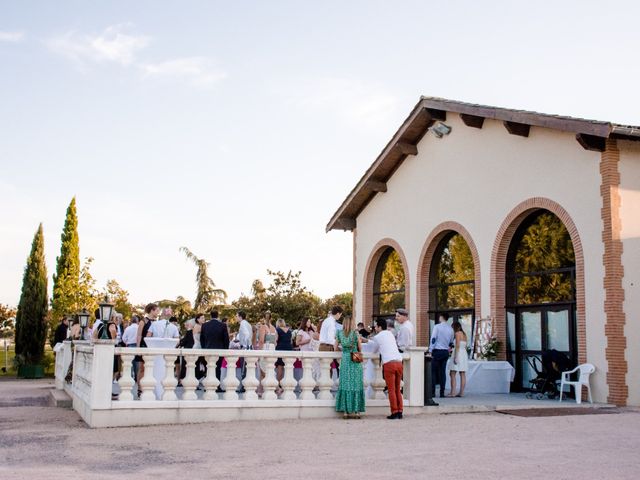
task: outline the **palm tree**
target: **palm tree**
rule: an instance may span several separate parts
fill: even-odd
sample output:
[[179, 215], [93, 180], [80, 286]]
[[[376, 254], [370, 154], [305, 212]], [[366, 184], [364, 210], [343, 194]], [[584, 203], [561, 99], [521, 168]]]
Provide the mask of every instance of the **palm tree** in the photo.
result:
[[197, 286], [197, 293], [194, 305], [194, 310], [199, 311], [204, 311], [216, 304], [226, 304], [227, 298], [227, 294], [224, 290], [216, 288], [215, 283], [208, 274], [209, 263], [204, 259], [196, 257], [188, 248], [183, 246], [179, 250], [185, 254], [188, 260], [193, 261], [197, 268], [196, 280]]

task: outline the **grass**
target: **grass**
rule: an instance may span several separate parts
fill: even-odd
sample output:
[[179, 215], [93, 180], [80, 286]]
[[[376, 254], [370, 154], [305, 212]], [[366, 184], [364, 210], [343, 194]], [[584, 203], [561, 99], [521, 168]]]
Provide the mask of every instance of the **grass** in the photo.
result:
[[[0, 341], [0, 378], [16, 377], [17, 372], [13, 364], [13, 360], [15, 356], [15, 348], [13, 344], [6, 350], [6, 364], [7, 368], [6, 373], [3, 369], [5, 368], [5, 350], [3, 345]], [[45, 356], [52, 360], [51, 361], [45, 370], [45, 377], [53, 377], [55, 373], [55, 355], [49, 344], [45, 344]]]

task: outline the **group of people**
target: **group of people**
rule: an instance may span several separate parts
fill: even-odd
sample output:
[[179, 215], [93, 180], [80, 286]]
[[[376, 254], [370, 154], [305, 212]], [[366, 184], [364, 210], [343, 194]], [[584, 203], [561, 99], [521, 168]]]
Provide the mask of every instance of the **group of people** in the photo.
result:
[[[265, 313], [255, 327], [250, 324], [244, 311], [237, 311], [236, 318], [239, 329], [231, 335], [225, 318], [220, 320], [218, 310], [211, 310], [209, 320], [201, 313], [184, 323], [185, 332], [181, 337], [179, 325], [170, 308], [161, 309], [156, 303], [146, 305], [143, 317], [133, 316], [125, 329], [122, 314], [114, 311], [108, 324], [103, 323], [96, 312], [97, 319], [87, 336], [96, 339], [106, 336], [121, 346], [146, 348], [146, 339], [150, 337], [175, 338], [178, 347], [200, 349], [254, 349], [258, 350], [342, 352], [341, 359], [333, 362], [331, 367], [338, 372], [339, 378], [335, 409], [346, 418], [359, 418], [365, 410], [362, 345], [369, 344], [366, 351], [380, 355], [390, 408], [388, 419], [401, 419], [403, 415], [403, 400], [401, 386], [403, 373], [402, 352], [415, 344], [415, 328], [406, 309], [400, 308], [395, 311], [395, 321], [378, 317], [370, 330], [361, 323], [355, 326], [350, 318], [343, 318], [343, 308], [334, 306], [317, 329], [309, 317], [303, 317], [295, 331], [282, 319], [273, 322], [270, 312]], [[447, 362], [452, 354], [452, 364], [450, 370], [451, 390], [448, 396], [463, 397], [466, 380], [465, 375], [468, 360], [466, 336], [459, 322], [448, 325], [446, 316], [441, 316], [432, 333], [429, 348], [432, 358], [432, 393], [435, 397], [436, 384], [440, 386], [440, 397], [445, 396]], [[55, 341], [61, 341], [67, 338], [80, 339], [81, 333], [76, 320], [68, 328], [69, 320], [65, 319], [55, 332]], [[137, 385], [144, 374], [144, 359], [139, 355], [134, 358], [132, 372]], [[178, 358], [174, 370], [179, 383], [187, 374], [184, 359]], [[284, 376], [284, 361], [279, 357], [274, 366], [278, 383], [278, 391], [282, 391], [280, 383]], [[201, 380], [206, 376], [207, 368], [204, 358], [200, 357], [196, 364], [196, 379]], [[221, 379], [221, 370], [227, 366], [224, 358], [220, 358], [215, 366], [216, 378]], [[262, 360], [258, 365], [258, 374], [264, 379], [267, 366]], [[114, 381], [120, 372], [119, 358], [114, 360]], [[301, 369], [302, 363], [298, 358], [293, 366]], [[240, 359], [236, 366], [244, 369], [244, 360]], [[456, 374], [460, 374], [460, 384], [457, 392]], [[320, 370], [318, 363], [313, 370]], [[320, 372], [314, 371], [315, 379]]]

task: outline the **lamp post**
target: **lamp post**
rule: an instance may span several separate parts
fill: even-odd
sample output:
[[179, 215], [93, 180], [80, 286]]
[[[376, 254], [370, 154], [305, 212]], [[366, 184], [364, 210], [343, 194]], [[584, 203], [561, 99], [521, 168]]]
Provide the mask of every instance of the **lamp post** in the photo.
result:
[[86, 328], [88, 324], [89, 316], [90, 316], [85, 307], [84, 309], [83, 307], [82, 311], [77, 314], [80, 323], [81, 331], [81, 339], [84, 340], [85, 328]]
[[105, 295], [104, 301], [99, 304], [100, 315], [100, 319], [104, 326], [100, 339], [109, 339], [108, 328], [107, 324], [110, 321], [113, 310], [114, 305], [110, 303], [107, 295]]

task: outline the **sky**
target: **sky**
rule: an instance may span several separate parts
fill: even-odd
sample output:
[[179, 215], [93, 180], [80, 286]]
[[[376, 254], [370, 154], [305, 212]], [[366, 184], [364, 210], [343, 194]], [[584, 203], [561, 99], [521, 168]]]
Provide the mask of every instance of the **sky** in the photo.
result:
[[0, 1], [0, 303], [17, 305], [25, 263], [38, 223], [44, 224], [48, 274], [53, 275], [67, 206], [73, 196], [77, 197], [81, 257], [94, 257], [92, 272], [101, 289], [108, 279], [116, 279], [137, 304], [181, 295], [195, 298], [195, 269], [178, 250], [183, 245], [211, 263], [211, 276], [233, 298], [249, 292], [253, 279], [269, 280], [265, 270], [302, 271], [302, 282], [323, 299], [352, 288], [352, 233], [324, 231], [327, 222], [418, 101], [421, 95], [640, 125], [640, 68], [636, 47], [640, 42], [640, 3], [631, 1], [357, 1], [94, 1]]

